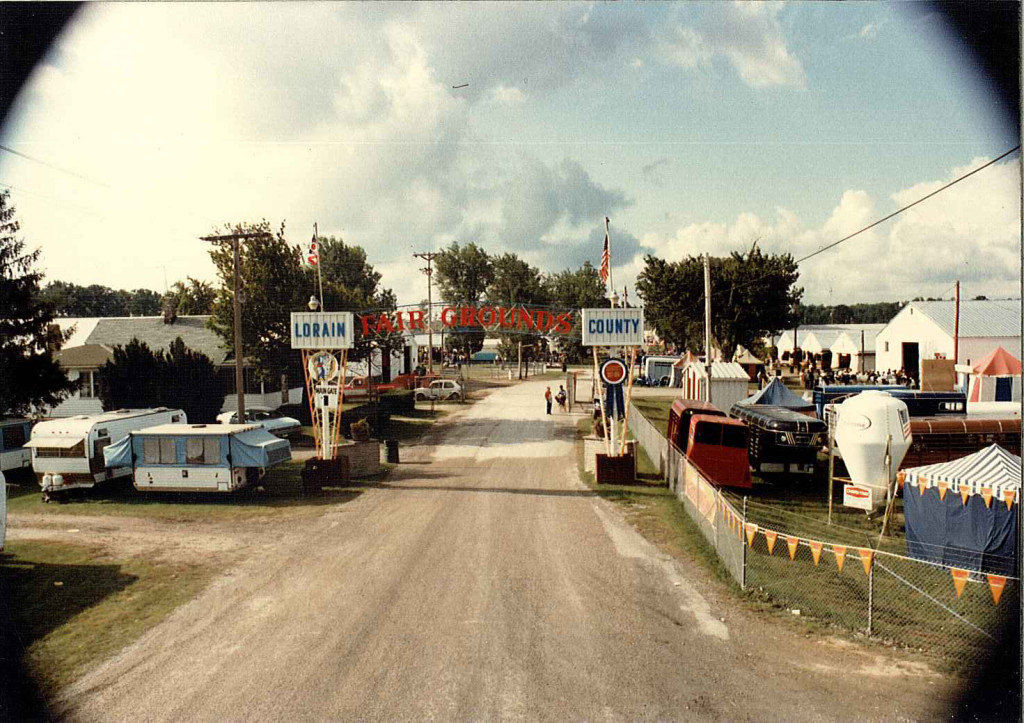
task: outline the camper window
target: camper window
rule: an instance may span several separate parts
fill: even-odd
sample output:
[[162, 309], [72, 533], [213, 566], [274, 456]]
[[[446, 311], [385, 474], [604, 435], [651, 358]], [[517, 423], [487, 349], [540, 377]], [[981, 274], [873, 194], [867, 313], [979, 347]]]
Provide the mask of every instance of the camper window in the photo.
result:
[[722, 430], [722, 445], [728, 447], [741, 448], [745, 448], [747, 444], [745, 429], [742, 427], [734, 425], [723, 425]]
[[220, 463], [221, 440], [218, 438], [205, 437], [204, 440], [204, 464], [215, 465]]
[[694, 434], [694, 443], [699, 444], [717, 445], [720, 443], [721, 425], [709, 422], [698, 422]]
[[178, 462], [176, 453], [174, 440], [169, 438], [160, 438], [160, 464], [174, 464]]
[[177, 462], [174, 443], [174, 439], [163, 438], [157, 439], [149, 438], [144, 440], [144, 460], [146, 464], [173, 464]]
[[186, 439], [186, 464], [204, 464], [203, 453], [203, 439], [200, 437], [191, 437]]
[[43, 458], [81, 458], [85, 456], [85, 452], [84, 441], [80, 441], [71, 448], [54, 448], [40, 447], [35, 450], [36, 457]]

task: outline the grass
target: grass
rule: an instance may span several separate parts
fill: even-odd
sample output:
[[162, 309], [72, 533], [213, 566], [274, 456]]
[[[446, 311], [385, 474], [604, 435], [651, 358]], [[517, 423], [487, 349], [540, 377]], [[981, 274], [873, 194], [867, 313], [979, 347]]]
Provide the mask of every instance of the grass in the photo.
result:
[[203, 493], [139, 492], [124, 478], [73, 494], [66, 502], [43, 503], [41, 492], [33, 480], [10, 490], [8, 509], [11, 514], [35, 514], [52, 515], [69, 514], [147, 517], [184, 522], [207, 520], [249, 520], [284, 514], [308, 512], [352, 499], [358, 492], [340, 489], [328, 489], [317, 495], [303, 495], [300, 475], [303, 464], [297, 460], [269, 469], [261, 482], [262, 490], [244, 490], [233, 493]]
[[668, 424], [669, 412], [672, 404], [675, 400], [670, 397], [633, 397], [632, 402], [643, 414], [643, 415], [657, 427], [663, 436], [667, 436], [668, 432]]
[[23, 651], [28, 669], [45, 693], [50, 693], [68, 684], [90, 667], [114, 654], [165, 618], [176, 608], [196, 595], [211, 579], [216, 570], [205, 566], [176, 564], [156, 564], [141, 558], [113, 559], [97, 548], [50, 542], [16, 541], [8, 544], [7, 549], [0, 557], [0, 579], [5, 600], [12, 612], [15, 637]]
[[434, 411], [429, 410], [429, 406], [415, 409], [412, 413], [393, 414], [390, 419], [390, 437], [397, 440], [401, 443], [409, 444], [419, 441], [436, 421], [450, 413], [449, 409], [442, 408], [442, 405], [435, 405]]

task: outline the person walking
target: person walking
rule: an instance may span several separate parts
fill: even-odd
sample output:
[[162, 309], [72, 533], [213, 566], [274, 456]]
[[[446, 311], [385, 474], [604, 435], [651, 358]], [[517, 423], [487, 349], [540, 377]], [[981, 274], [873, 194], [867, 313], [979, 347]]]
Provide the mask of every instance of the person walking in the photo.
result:
[[546, 414], [550, 416], [552, 409], [552, 395], [551, 388], [547, 386], [544, 397], [546, 404]]

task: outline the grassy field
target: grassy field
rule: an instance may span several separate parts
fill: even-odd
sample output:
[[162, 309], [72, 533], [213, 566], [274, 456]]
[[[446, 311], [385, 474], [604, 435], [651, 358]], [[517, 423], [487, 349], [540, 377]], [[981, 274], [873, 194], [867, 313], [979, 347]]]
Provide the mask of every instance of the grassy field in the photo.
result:
[[27, 667], [45, 695], [69, 683], [90, 666], [112, 655], [194, 596], [208, 583], [215, 571], [204, 566], [157, 564], [138, 558], [115, 559], [96, 548], [51, 542], [18, 541], [9, 543], [0, 560], [0, 579], [5, 605], [11, 612], [17, 640], [24, 652]]
[[317, 495], [306, 495], [302, 493], [300, 473], [304, 463], [294, 460], [269, 470], [261, 482], [263, 490], [244, 490], [233, 494], [169, 493], [139, 493], [125, 478], [70, 495], [66, 502], [43, 503], [40, 489], [31, 478], [26, 484], [11, 487], [8, 509], [11, 514], [41, 514], [50, 515], [69, 514], [150, 517], [186, 522], [201, 520], [246, 520], [310, 510], [347, 501], [358, 493], [348, 490], [330, 488]]

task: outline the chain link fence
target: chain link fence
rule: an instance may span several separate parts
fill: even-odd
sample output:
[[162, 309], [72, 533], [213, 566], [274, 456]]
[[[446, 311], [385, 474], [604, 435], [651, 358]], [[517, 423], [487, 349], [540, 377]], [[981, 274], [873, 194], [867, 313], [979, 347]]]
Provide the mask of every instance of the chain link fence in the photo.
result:
[[1005, 572], [1014, 569], [1014, 561], [986, 556], [984, 569], [977, 569], [978, 554], [966, 550], [961, 559], [945, 557], [947, 565], [907, 556], [904, 539], [872, 536], [865, 531], [841, 527], [719, 490], [634, 406], [630, 414], [630, 427], [635, 438], [658, 465], [667, 482], [733, 578], [745, 591], [773, 604], [847, 631], [861, 632], [891, 644], [926, 651], [969, 663], [990, 651], [1000, 635], [1012, 634], [1020, 628], [1020, 577]]

